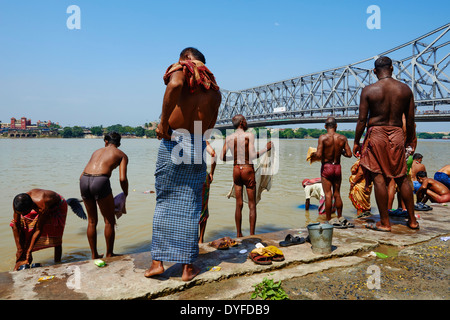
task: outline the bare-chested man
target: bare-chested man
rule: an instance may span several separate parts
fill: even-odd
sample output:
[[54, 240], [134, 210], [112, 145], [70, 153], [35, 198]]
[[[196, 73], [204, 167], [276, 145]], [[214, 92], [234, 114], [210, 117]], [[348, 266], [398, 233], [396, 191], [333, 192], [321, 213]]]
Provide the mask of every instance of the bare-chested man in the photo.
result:
[[325, 195], [325, 210], [327, 222], [331, 220], [331, 215], [333, 200], [337, 211], [337, 219], [331, 223], [336, 227], [339, 228], [353, 227], [354, 226], [342, 217], [342, 212], [343, 204], [340, 193], [340, 189], [342, 178], [340, 161], [342, 155], [349, 158], [353, 155], [348, 144], [347, 138], [343, 135], [336, 133], [337, 125], [336, 121], [334, 117], [328, 117], [325, 123], [325, 127], [328, 133], [319, 136], [317, 151], [311, 155], [311, 159], [321, 160], [322, 164], [321, 169], [321, 177], [322, 185]]
[[188, 281], [194, 278], [201, 270], [192, 263], [197, 259], [199, 251], [198, 242], [199, 224], [202, 207], [202, 188], [206, 178], [206, 164], [203, 157], [203, 152], [206, 148], [205, 131], [214, 128], [221, 100], [221, 95], [213, 75], [205, 65], [205, 57], [199, 50], [190, 47], [183, 50], [180, 55], [179, 61], [168, 68], [163, 78], [167, 86], [164, 96], [160, 122], [156, 130], [158, 139], [162, 140], [158, 154], [155, 173], [156, 204], [153, 222], [152, 244], [151, 248], [152, 262], [150, 267], [143, 276], [150, 277], [164, 273], [163, 261], [169, 261], [179, 263], [183, 266], [182, 281]]
[[[13, 205], [14, 215], [10, 225], [12, 228], [17, 249], [15, 270], [20, 270], [22, 266], [29, 268], [33, 259], [32, 252], [46, 248], [51, 247], [55, 248], [54, 258], [55, 262], [60, 262], [62, 253], [62, 238], [65, 225], [67, 210], [67, 203], [60, 195], [51, 190], [33, 189], [26, 193], [18, 194], [13, 201]], [[53, 228], [46, 228], [48, 224]]]
[[426, 168], [424, 164], [422, 163], [423, 157], [420, 153], [415, 153], [413, 156], [413, 161], [411, 165], [410, 175], [412, 180], [413, 184], [414, 193], [416, 193], [420, 187], [421, 185], [416, 176], [418, 172], [422, 171], [426, 172]]
[[[227, 137], [222, 150], [221, 157], [223, 161], [234, 160], [233, 175], [233, 180], [236, 198], [235, 221], [237, 233], [237, 237], [242, 237], [241, 224], [242, 220], [243, 198], [243, 186], [245, 186], [247, 191], [249, 211], [250, 235], [255, 235], [256, 217], [257, 213], [256, 208], [256, 187], [255, 172], [253, 164], [253, 160], [258, 158], [272, 148], [272, 143], [268, 142], [266, 147], [263, 151], [256, 152], [255, 147], [255, 138], [254, 134], [245, 131], [248, 129], [247, 122], [244, 116], [240, 114], [233, 117], [232, 122], [235, 129], [234, 133]], [[228, 158], [226, 155], [229, 149], [233, 157]]]
[[[393, 66], [390, 58], [383, 56], [376, 60], [374, 72], [378, 78], [378, 82], [365, 87], [361, 93], [358, 119], [355, 134], [353, 152], [355, 156], [361, 156], [361, 165], [370, 172], [374, 185], [375, 195], [380, 215], [380, 221], [365, 227], [379, 231], [391, 231], [388, 210], [388, 195], [387, 186], [390, 178], [394, 178], [400, 191], [401, 197], [405, 203], [409, 218], [407, 225], [414, 230], [419, 228], [414, 213], [414, 205], [412, 189], [406, 178], [405, 147], [410, 147], [414, 150], [414, 99], [411, 89], [406, 85], [392, 78]], [[363, 146], [360, 145], [360, 140], [367, 123], [368, 128]], [[403, 115], [406, 122], [406, 140], [402, 127]]]
[[104, 136], [105, 147], [97, 150], [93, 153], [80, 178], [80, 190], [88, 215], [88, 224], [87, 233], [88, 241], [90, 246], [92, 259], [96, 259], [104, 256], [98, 254], [97, 247], [97, 234], [96, 229], [98, 221], [97, 203], [105, 222], [105, 229], [104, 233], [106, 242], [106, 257], [114, 256], [113, 252], [115, 237], [115, 224], [116, 224], [114, 200], [110, 183], [110, 177], [114, 169], [119, 167], [119, 181], [125, 197], [128, 195], [128, 184], [127, 173], [128, 157], [124, 152], [118, 149], [121, 144], [121, 135], [115, 132], [113, 132]]
[[450, 190], [442, 183], [431, 178], [428, 178], [425, 171], [421, 171], [417, 173], [417, 178], [421, 185], [421, 186], [417, 192], [418, 205], [425, 204], [429, 199], [433, 202], [439, 203], [443, 203], [450, 202]]

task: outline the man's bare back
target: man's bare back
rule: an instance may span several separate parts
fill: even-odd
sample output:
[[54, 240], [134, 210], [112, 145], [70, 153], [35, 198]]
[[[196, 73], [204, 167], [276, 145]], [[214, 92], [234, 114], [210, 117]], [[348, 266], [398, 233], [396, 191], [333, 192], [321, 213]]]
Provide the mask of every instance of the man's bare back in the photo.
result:
[[[201, 89], [193, 93], [190, 92], [188, 86], [184, 85], [175, 107], [169, 119], [169, 125], [173, 130], [180, 129], [185, 129], [194, 134], [194, 129], [195, 121], [201, 121], [202, 125], [202, 135], [207, 129], [214, 128], [215, 122], [221, 101], [221, 95], [219, 91], [209, 90], [203, 90]], [[184, 76], [180, 70], [179, 72], [184, 78]]]
[[[333, 132], [322, 135], [319, 137], [318, 148], [316, 152], [317, 155], [320, 151], [322, 155], [321, 159], [322, 163], [340, 164], [341, 156], [344, 155], [351, 156], [351, 151], [348, 145], [348, 141], [346, 137], [337, 133]], [[347, 154], [350, 153], [350, 155]]]
[[[215, 125], [221, 101], [221, 94], [219, 90], [207, 90], [200, 86], [196, 88], [189, 87], [188, 80], [182, 70], [171, 73], [169, 78], [164, 96], [162, 109], [161, 120], [156, 131], [158, 139], [170, 139], [169, 128], [174, 130], [179, 129], [185, 129], [191, 133], [195, 133], [195, 126], [201, 123], [201, 133], [204, 134], [206, 130], [212, 129]], [[202, 62], [195, 59], [192, 53], [188, 51], [182, 56], [180, 56], [179, 62], [183, 62], [189, 60], [200, 65]]]
[[447, 165], [445, 166], [436, 172], [441, 172], [446, 174], [450, 176], [450, 165]]
[[127, 155], [122, 151], [113, 145], [110, 145], [97, 150], [92, 154], [91, 158], [85, 168], [83, 173], [94, 175], [105, 175], [110, 177], [113, 170], [119, 166], [122, 161], [127, 161], [128, 159]]

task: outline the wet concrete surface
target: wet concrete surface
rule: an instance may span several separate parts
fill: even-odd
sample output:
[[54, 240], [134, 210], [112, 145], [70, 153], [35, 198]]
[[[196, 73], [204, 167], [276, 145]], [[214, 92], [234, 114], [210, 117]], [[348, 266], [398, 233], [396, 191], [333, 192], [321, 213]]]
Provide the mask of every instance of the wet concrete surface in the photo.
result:
[[[0, 273], [0, 300], [114, 300], [127, 299], [190, 300], [249, 300], [256, 284], [267, 278], [282, 282], [282, 286], [291, 300], [344, 300], [449, 299], [449, 242], [440, 239], [450, 234], [450, 208], [433, 204], [433, 210], [428, 212], [415, 212], [421, 216], [419, 231], [407, 228], [405, 219], [399, 218], [391, 219], [393, 226], [390, 233], [369, 230], [364, 227], [365, 223], [378, 220], [378, 216], [355, 220], [355, 228], [333, 230], [333, 252], [323, 255], [313, 253], [309, 243], [280, 248], [279, 243], [289, 234], [307, 237], [307, 228], [286, 230], [241, 238], [237, 238], [238, 246], [224, 250], [217, 250], [206, 244], [201, 245], [200, 256], [196, 264], [202, 272], [192, 281], [186, 282], [181, 280], [181, 264], [165, 264], [167, 270], [161, 275], [147, 280], [143, 275], [152, 260], [149, 252], [126, 255], [105, 259], [106, 267], [98, 268], [92, 260], [48, 266], [14, 272]], [[264, 245], [275, 245], [283, 251], [286, 260], [266, 266], [257, 265], [246, 257], [259, 241]], [[373, 252], [385, 253], [387, 258], [379, 258]], [[55, 276], [50, 280], [39, 280], [45, 276]], [[214, 266], [219, 267], [217, 272], [210, 269]]]

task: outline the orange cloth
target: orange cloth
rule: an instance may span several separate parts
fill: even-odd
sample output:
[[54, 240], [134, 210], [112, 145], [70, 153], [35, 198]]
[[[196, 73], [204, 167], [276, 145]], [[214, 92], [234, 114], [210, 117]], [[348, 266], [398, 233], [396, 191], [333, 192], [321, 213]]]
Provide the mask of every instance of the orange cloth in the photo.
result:
[[366, 189], [366, 183], [365, 179], [360, 179], [357, 182], [355, 179], [357, 175], [360, 168], [360, 160], [357, 160], [354, 164], [351, 169], [351, 176], [349, 177], [350, 187], [349, 197], [352, 203], [357, 210], [362, 212], [366, 211], [370, 211], [371, 207], [370, 199], [372, 188], [372, 182]]
[[362, 149], [360, 164], [367, 170], [371, 172], [383, 174], [385, 177], [394, 178], [400, 177], [406, 175], [405, 146], [404, 132], [401, 127], [389, 126], [373, 126], [368, 129]]
[[212, 89], [218, 91], [219, 87], [216, 82], [215, 78], [213, 74], [201, 61], [195, 60], [185, 60], [173, 64], [169, 66], [165, 73], [163, 77], [164, 82], [167, 86], [170, 80], [170, 76], [177, 71], [182, 70], [185, 76], [186, 81], [192, 93], [202, 86], [204, 88], [207, 90]]
[[[49, 211], [50, 218], [48, 222], [44, 225], [39, 238], [36, 242], [32, 251], [33, 252], [47, 248], [61, 245], [65, 226], [68, 206], [64, 198], [62, 196], [59, 205]], [[25, 233], [26, 243], [29, 243], [34, 232], [39, 215], [34, 209], [26, 216], [21, 216], [20, 224]], [[11, 222], [10, 226], [13, 227], [14, 221]]]

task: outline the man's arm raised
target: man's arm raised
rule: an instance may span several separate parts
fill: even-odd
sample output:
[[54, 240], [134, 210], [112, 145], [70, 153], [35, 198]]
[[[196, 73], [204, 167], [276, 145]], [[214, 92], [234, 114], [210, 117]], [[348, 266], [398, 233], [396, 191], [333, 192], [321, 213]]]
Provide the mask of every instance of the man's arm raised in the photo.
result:
[[167, 85], [163, 100], [163, 103], [161, 116], [161, 120], [156, 130], [157, 135], [158, 139], [162, 139], [162, 138], [170, 140], [170, 136], [168, 135], [169, 125], [169, 119], [177, 103], [183, 87], [185, 79], [184, 75], [182, 71], [177, 71], [172, 74], [169, 82]]

